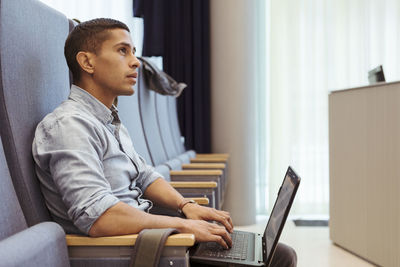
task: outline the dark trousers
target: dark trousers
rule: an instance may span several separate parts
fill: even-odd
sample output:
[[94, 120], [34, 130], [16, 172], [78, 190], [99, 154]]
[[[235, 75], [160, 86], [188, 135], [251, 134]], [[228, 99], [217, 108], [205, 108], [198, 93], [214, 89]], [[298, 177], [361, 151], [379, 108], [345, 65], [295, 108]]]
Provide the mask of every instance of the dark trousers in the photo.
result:
[[296, 267], [297, 265], [297, 255], [294, 249], [284, 244], [280, 243], [278, 243], [275, 253], [270, 266], [273, 267]]

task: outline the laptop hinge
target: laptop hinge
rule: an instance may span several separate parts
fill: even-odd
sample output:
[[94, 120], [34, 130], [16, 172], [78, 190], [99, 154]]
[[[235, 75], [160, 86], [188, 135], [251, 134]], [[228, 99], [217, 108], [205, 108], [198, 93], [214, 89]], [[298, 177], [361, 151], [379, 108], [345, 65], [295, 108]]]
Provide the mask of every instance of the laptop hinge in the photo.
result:
[[256, 245], [255, 248], [255, 252], [254, 250], [255, 256], [255, 260], [259, 263], [263, 263], [264, 261], [263, 253], [264, 247], [263, 241], [261, 236], [260, 234], [256, 234], [255, 237], [255, 244], [259, 244], [262, 243], [262, 246]]

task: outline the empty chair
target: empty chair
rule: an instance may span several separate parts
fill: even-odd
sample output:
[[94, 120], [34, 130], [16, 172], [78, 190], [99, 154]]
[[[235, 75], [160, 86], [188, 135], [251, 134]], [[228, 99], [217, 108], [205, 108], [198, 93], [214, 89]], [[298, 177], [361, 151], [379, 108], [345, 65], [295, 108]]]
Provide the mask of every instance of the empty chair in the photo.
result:
[[[166, 151], [168, 158], [178, 158], [182, 163], [182, 169], [201, 170], [210, 170], [214, 169], [223, 171], [221, 178], [222, 189], [226, 188], [226, 165], [223, 163], [190, 163], [190, 156], [186, 153], [180, 153], [174, 144], [174, 139], [172, 133], [172, 124], [168, 108], [168, 98], [171, 98], [173, 96], [166, 96], [159, 94], [155, 94], [155, 104], [158, 126], [159, 124], [160, 135]], [[222, 196], [223, 200], [223, 194], [225, 190], [221, 190]]]
[[[226, 189], [227, 188], [228, 180], [229, 175], [228, 174], [229, 167], [228, 166], [228, 161], [229, 155], [216, 153], [217, 154], [198, 154], [193, 150], [186, 150], [183, 143], [179, 126], [177, 113], [176, 102], [176, 97], [166, 97], [169, 126], [170, 131], [173, 141], [169, 143], [174, 144], [177, 152], [180, 154], [179, 158], [184, 159], [189, 159], [190, 162], [197, 163], [216, 163], [225, 164], [223, 175], [223, 188]], [[184, 169], [192, 169], [197, 167], [186, 164], [183, 164], [182, 167]], [[161, 111], [159, 114], [161, 115]]]
[[[141, 68], [139, 68], [139, 77], [136, 85], [135, 86], [135, 93], [130, 96], [121, 96], [118, 100], [118, 112], [122, 122], [127, 129], [129, 133], [136, 151], [140, 155], [144, 158], [147, 163], [154, 165], [156, 170], [167, 180], [170, 181], [170, 169], [166, 164], [177, 164], [179, 166], [180, 162], [178, 160], [174, 163], [172, 161], [163, 163], [155, 164], [153, 158], [150, 154], [142, 126], [142, 122], [140, 116], [138, 100], [138, 87], [141, 86], [144, 81], [141, 72]], [[175, 188], [186, 197], [195, 197], [204, 196], [208, 198], [210, 203], [210, 206], [215, 207], [215, 183], [210, 183], [206, 181], [201, 181], [203, 182], [195, 184], [191, 183], [186, 183], [186, 187], [182, 184], [174, 183]], [[195, 178], [190, 181], [196, 182]]]
[[189, 158], [194, 159], [199, 159], [194, 162], [221, 162], [226, 163], [228, 158], [229, 158], [229, 154], [223, 153], [198, 154], [193, 150], [186, 150], [183, 142], [178, 120], [176, 104], [176, 98], [172, 97], [168, 97], [167, 100], [168, 110], [171, 127], [171, 131], [173, 138], [175, 147], [180, 154], [186, 154]]
[[[139, 74], [138, 89], [137, 95], [138, 93], [140, 115], [147, 146], [153, 163], [156, 166], [160, 164], [166, 164], [171, 170], [171, 180], [186, 180], [189, 178], [182, 177], [184, 173], [175, 171], [182, 169], [182, 162], [177, 158], [168, 158], [164, 143], [162, 141], [157, 118], [155, 103], [155, 92], [148, 89], [143, 77]], [[205, 179], [214, 181], [218, 183], [218, 189], [216, 192], [216, 200], [218, 209], [222, 207], [222, 188], [220, 179], [222, 174], [222, 170], [207, 170], [205, 171], [192, 171], [192, 176], [190, 179], [194, 180]]]

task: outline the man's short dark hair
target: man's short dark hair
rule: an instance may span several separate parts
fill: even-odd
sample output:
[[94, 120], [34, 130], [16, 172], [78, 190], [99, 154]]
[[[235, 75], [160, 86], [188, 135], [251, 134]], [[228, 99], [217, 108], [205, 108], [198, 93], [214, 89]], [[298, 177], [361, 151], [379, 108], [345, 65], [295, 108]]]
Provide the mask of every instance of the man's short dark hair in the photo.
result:
[[105, 18], [99, 18], [80, 23], [75, 27], [69, 34], [67, 39], [65, 43], [64, 52], [65, 57], [69, 68], [72, 73], [74, 81], [79, 81], [80, 77], [80, 73], [81, 69], [76, 59], [76, 55], [81, 51], [97, 53], [101, 47], [102, 43], [108, 38], [109, 34], [109, 30], [116, 29], [123, 29], [130, 32], [127, 25], [117, 20]]

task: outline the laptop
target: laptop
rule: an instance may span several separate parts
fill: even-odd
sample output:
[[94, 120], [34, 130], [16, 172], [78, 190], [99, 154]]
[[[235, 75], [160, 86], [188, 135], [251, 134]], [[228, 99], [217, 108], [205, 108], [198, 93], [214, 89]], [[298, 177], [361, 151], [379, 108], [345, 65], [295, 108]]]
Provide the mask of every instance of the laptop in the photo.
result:
[[235, 230], [232, 234], [233, 247], [227, 250], [215, 242], [209, 242], [201, 243], [190, 249], [190, 261], [194, 263], [207, 264], [205, 265], [230, 266], [240, 265], [243, 266], [269, 266], [271, 262], [280, 237], [295, 196], [300, 183], [300, 177], [295, 173], [293, 169], [289, 166], [280, 189], [271, 214], [264, 232], [263, 237], [259, 234]]

